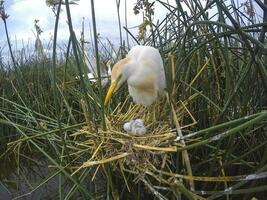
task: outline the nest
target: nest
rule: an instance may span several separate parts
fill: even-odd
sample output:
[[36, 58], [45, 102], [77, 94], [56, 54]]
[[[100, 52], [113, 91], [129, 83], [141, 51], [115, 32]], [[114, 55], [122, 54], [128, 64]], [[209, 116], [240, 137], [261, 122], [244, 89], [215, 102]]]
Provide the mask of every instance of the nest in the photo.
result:
[[[173, 124], [173, 117], [177, 120], [182, 116], [189, 115], [184, 103], [179, 103], [175, 105], [176, 109], [175, 113], [171, 111], [173, 107], [163, 99], [149, 107], [143, 107], [135, 104], [131, 104], [126, 107], [125, 103], [118, 105], [110, 115], [106, 116], [106, 130], [98, 129], [98, 132], [92, 130], [90, 126], [85, 126], [71, 136], [84, 136], [84, 141], [77, 141], [77, 145], [86, 147], [89, 150], [90, 158], [79, 167], [76, 172], [83, 168], [92, 167], [96, 167], [96, 173], [99, 168], [105, 164], [109, 164], [113, 170], [121, 174], [129, 191], [132, 191], [128, 184], [129, 179], [127, 179], [125, 173], [129, 173], [133, 176], [132, 180], [136, 183], [142, 181], [153, 194], [161, 198], [165, 198], [154, 188], [158, 186], [169, 188], [174, 184], [176, 184], [177, 178], [173, 176], [175, 168], [173, 166], [174, 161], [172, 155], [177, 152], [177, 143], [174, 142], [177, 137], [177, 130]], [[123, 129], [123, 123], [140, 117], [144, 121], [147, 131], [146, 135], [140, 136], [133, 135], [126, 133]], [[178, 111], [180, 115], [175, 115]]]

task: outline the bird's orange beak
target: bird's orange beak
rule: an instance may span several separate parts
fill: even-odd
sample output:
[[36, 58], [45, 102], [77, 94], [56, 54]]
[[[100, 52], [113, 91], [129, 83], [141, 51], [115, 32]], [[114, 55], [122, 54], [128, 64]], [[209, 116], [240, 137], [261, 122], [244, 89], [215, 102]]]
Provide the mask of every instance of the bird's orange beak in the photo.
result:
[[117, 87], [118, 82], [116, 81], [114, 82], [112, 82], [109, 88], [105, 98], [104, 105], [108, 105], [107, 104], [109, 101], [112, 95], [116, 89]]

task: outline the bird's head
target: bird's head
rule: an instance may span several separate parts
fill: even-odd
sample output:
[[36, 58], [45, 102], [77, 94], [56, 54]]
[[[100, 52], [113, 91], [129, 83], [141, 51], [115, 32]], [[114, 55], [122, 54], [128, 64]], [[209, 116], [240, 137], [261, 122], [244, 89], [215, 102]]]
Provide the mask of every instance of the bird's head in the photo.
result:
[[130, 58], [126, 57], [126, 58], [120, 60], [116, 63], [112, 69], [111, 76], [111, 84], [106, 95], [104, 104], [106, 105], [110, 99], [113, 93], [119, 88], [120, 88], [123, 83], [128, 79], [129, 75], [129, 71], [130, 67], [129, 66]]

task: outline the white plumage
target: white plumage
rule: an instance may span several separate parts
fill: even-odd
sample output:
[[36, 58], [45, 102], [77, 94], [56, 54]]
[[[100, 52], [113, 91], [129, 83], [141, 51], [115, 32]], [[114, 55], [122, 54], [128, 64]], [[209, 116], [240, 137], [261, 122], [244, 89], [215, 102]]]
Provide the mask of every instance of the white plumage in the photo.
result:
[[165, 74], [162, 59], [158, 50], [150, 46], [143, 46], [139, 45], [133, 47], [128, 53], [126, 57], [115, 64], [112, 70], [111, 79], [111, 85], [108, 92], [105, 100], [105, 104], [108, 102], [113, 92], [119, 88], [124, 82], [127, 82], [128, 86], [129, 93], [135, 103], [147, 106], [151, 105], [163, 91], [166, 86]]

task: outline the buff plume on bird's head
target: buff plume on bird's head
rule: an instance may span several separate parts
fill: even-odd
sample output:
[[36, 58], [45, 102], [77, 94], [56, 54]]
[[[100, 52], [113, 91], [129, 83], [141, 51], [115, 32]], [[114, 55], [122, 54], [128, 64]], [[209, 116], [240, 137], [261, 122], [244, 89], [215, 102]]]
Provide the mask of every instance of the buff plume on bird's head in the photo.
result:
[[149, 46], [145, 46], [137, 45], [130, 50], [125, 58], [120, 60], [116, 63], [112, 69], [111, 78], [111, 84], [106, 96], [105, 101], [105, 105], [108, 103], [113, 93], [125, 82], [127, 82], [128, 86], [129, 93], [135, 103], [147, 106], [151, 105], [164, 90], [166, 86], [165, 74], [164, 70], [163, 63], [161, 56], [159, 52], [156, 48]]

